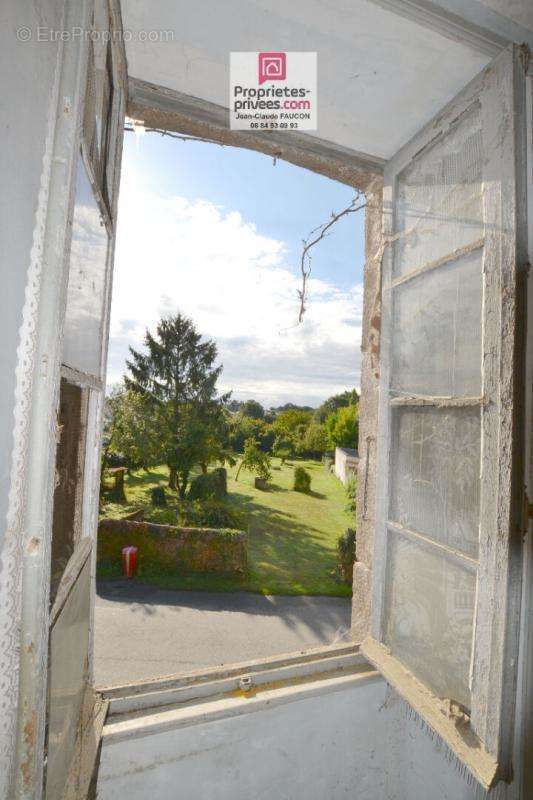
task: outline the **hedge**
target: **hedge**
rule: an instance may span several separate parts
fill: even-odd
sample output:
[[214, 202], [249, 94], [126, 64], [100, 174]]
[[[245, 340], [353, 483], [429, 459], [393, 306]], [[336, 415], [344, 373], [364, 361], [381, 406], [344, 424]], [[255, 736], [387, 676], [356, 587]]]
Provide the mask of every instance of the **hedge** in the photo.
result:
[[244, 574], [247, 569], [247, 536], [245, 532], [231, 529], [191, 528], [155, 524], [143, 521], [139, 522], [120, 519], [102, 519], [99, 525], [98, 534], [97, 559], [99, 564], [120, 566], [122, 547], [130, 545], [138, 547], [138, 562], [140, 571], [145, 564], [182, 573], [197, 572], [208, 572], [224, 574], [233, 573]]

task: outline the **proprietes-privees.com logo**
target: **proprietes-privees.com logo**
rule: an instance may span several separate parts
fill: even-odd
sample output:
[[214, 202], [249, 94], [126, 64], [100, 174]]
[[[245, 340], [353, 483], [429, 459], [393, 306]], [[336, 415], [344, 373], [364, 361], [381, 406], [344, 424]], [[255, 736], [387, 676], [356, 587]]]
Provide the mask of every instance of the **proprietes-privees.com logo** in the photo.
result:
[[267, 129], [296, 130], [316, 130], [316, 53], [276, 52], [231, 53], [230, 64], [230, 125], [232, 129], [263, 130]]

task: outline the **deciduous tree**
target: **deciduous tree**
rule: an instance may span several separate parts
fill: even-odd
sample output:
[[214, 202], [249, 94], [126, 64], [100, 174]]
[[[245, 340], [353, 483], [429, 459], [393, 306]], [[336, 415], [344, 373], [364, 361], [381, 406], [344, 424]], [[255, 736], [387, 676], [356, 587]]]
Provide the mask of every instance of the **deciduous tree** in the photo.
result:
[[235, 477], [236, 482], [242, 469], [255, 473], [260, 477], [268, 481], [271, 476], [269, 455], [260, 449], [259, 444], [254, 438], [248, 438], [245, 443], [243, 456]]
[[109, 440], [109, 450], [121, 455], [129, 468], [136, 469], [141, 467], [145, 469], [160, 463], [164, 455], [164, 450], [159, 431], [159, 409], [153, 409], [147, 398], [139, 393], [128, 390], [119, 390], [110, 395], [106, 400], [110, 417]]
[[316, 421], [320, 422], [324, 422], [328, 416], [339, 408], [358, 404], [359, 400], [359, 396], [356, 389], [352, 389], [330, 397], [316, 409], [314, 416]]
[[328, 442], [330, 447], [342, 447], [357, 448], [358, 444], [358, 405], [351, 405], [338, 408], [337, 411], [329, 415], [325, 423], [328, 434]]
[[265, 414], [265, 410], [263, 406], [256, 400], [251, 399], [244, 402], [241, 407], [240, 411], [244, 416], [249, 417], [253, 419], [260, 420], [264, 419]]
[[320, 458], [327, 449], [328, 447], [328, 434], [325, 425], [316, 422], [312, 422], [306, 430], [302, 440], [302, 445], [303, 451], [310, 454], [316, 458]]

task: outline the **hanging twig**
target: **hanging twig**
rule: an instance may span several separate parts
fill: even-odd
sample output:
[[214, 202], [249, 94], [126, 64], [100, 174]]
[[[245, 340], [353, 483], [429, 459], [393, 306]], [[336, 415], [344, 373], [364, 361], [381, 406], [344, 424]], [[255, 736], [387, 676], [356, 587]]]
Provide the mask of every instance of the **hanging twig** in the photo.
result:
[[300, 269], [302, 277], [302, 288], [297, 292], [300, 302], [298, 325], [302, 322], [305, 313], [308, 293], [308, 283], [311, 272], [311, 258], [309, 254], [310, 250], [319, 242], [327, 236], [328, 232], [337, 221], [343, 217], [351, 213], [355, 213], [365, 207], [365, 202], [360, 202], [363, 195], [360, 191], [356, 195], [348, 206], [340, 212], [336, 213], [332, 211], [330, 220], [326, 223], [322, 224], [311, 231], [306, 239], [302, 241], [303, 247], [300, 262]]
[[[180, 134], [163, 129], [147, 127], [142, 129], [147, 133], [156, 133], [165, 136], [183, 141], [191, 141], [215, 144], [224, 147], [224, 143], [214, 140], [202, 137], [198, 137]], [[123, 129], [127, 132], [135, 132], [135, 126], [131, 126], [125, 125]]]
[[[311, 259], [309, 252], [315, 245], [327, 236], [328, 232], [337, 221], [348, 214], [358, 212], [366, 206], [365, 202], [360, 203], [363, 192], [358, 192], [350, 204], [339, 213], [332, 212], [330, 220], [326, 223], [321, 224], [310, 232], [307, 239], [302, 240], [303, 248], [300, 261], [300, 269], [302, 277], [302, 287], [297, 293], [300, 301], [300, 305], [297, 325], [302, 323], [305, 314], [308, 292], [308, 281], [311, 274]], [[183, 141], [192, 141], [214, 144], [224, 147], [223, 143], [210, 139], [180, 134], [158, 128], [148, 127], [143, 129], [147, 133], [155, 133]], [[128, 132], [135, 132], [134, 126], [125, 125], [124, 130]], [[273, 165], [276, 166], [278, 157], [276, 153], [273, 157]]]

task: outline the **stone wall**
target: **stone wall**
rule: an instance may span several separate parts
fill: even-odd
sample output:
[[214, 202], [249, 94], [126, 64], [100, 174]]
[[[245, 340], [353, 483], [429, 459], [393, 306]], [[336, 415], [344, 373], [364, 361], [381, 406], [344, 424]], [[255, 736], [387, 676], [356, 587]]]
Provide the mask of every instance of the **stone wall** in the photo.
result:
[[346, 448], [336, 447], [335, 452], [335, 473], [341, 482], [345, 485], [357, 475], [359, 461], [359, 457], [356, 450]]
[[98, 536], [98, 564], [121, 564], [121, 548], [128, 545], [138, 546], [139, 569], [148, 564], [184, 573], [191, 572], [231, 573], [244, 574], [247, 569], [247, 536], [245, 532], [227, 529], [177, 527], [130, 520], [102, 519], [99, 525]]

